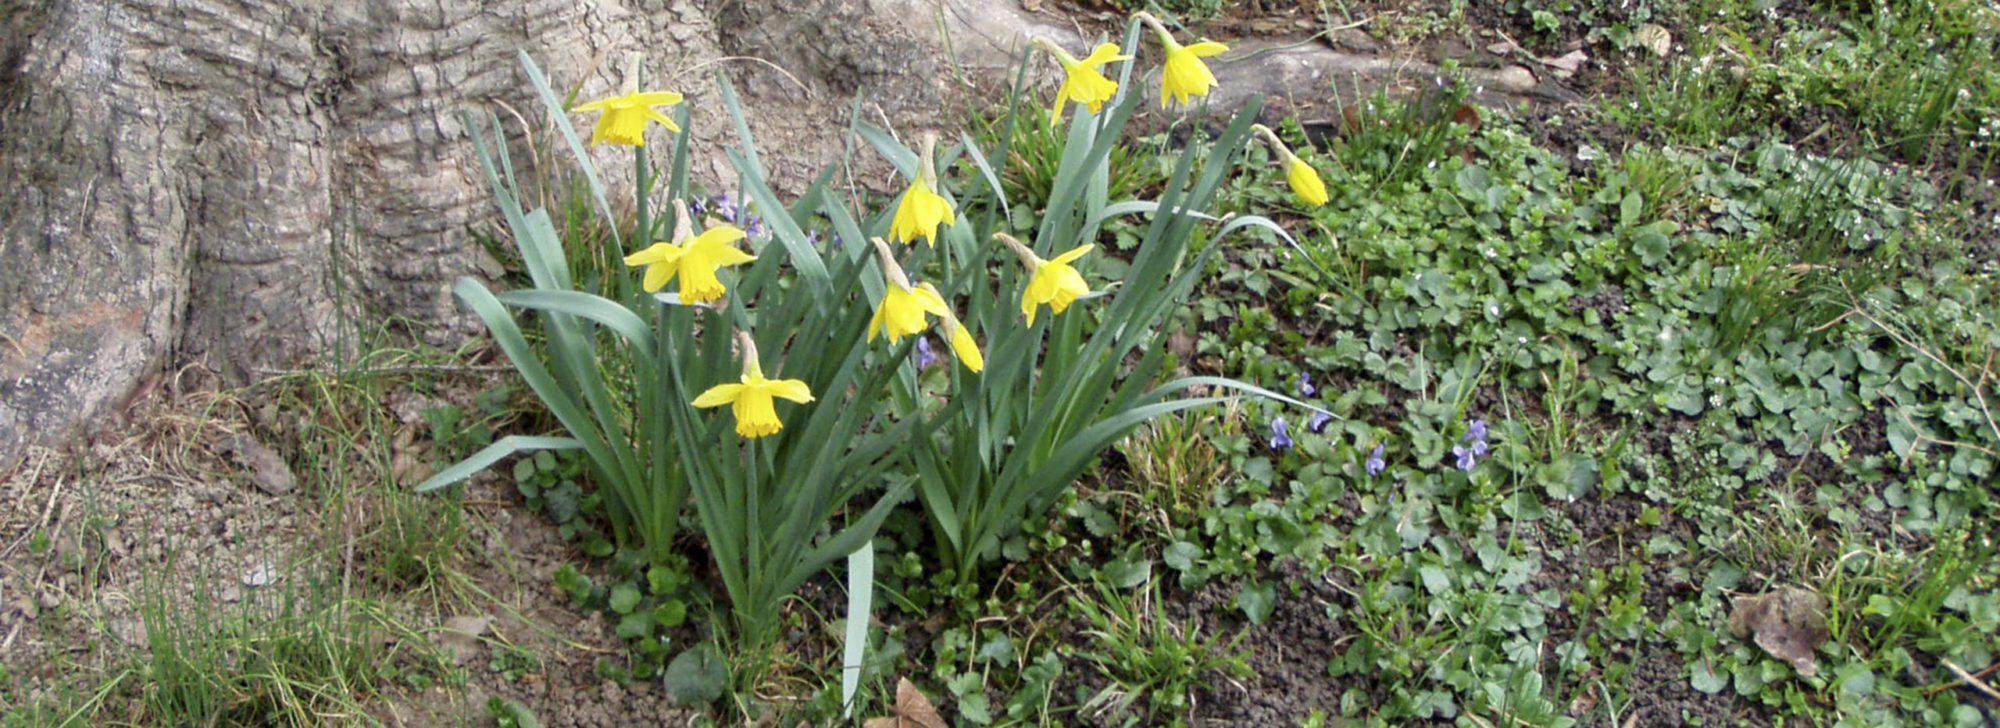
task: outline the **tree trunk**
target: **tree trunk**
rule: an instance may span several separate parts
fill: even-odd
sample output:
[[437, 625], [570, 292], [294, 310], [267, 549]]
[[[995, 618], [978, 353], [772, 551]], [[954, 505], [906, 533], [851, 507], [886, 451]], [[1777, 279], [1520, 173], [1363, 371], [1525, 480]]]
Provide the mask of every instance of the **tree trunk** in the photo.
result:
[[[233, 383], [341, 350], [361, 324], [395, 316], [446, 340], [464, 330], [447, 288], [479, 261], [467, 229], [491, 215], [483, 179], [459, 116], [504, 102], [538, 124], [540, 107], [514, 57], [519, 48], [536, 57], [560, 91], [578, 82], [585, 101], [621, 89], [628, 53], [644, 52], [649, 73], [695, 103], [694, 142], [708, 156], [695, 172], [713, 183], [729, 180], [718, 150], [734, 140], [713, 88], [713, 70], [724, 62], [744, 92], [774, 176], [793, 186], [839, 154], [851, 92], [866, 83], [873, 102], [903, 129], [935, 124], [949, 106], [924, 13], [831, 0], [801, 6], [764, 0], [703, 4], [686, 0], [490, 0], [486, 2], [183, 0], [0, 0], [0, 180], [0, 264], [14, 274], [0, 279], [0, 465], [10, 461], [24, 443], [68, 438], [79, 422], [117, 413], [161, 374], [199, 363]], [[786, 25], [820, 28], [819, 46], [786, 45]], [[762, 64], [722, 59], [723, 50], [777, 56], [785, 74]], [[604, 169], [630, 178], [620, 150], [601, 150]], [[544, 164], [567, 153], [542, 149]], [[729, 16], [735, 25], [712, 22], [711, 12]]]

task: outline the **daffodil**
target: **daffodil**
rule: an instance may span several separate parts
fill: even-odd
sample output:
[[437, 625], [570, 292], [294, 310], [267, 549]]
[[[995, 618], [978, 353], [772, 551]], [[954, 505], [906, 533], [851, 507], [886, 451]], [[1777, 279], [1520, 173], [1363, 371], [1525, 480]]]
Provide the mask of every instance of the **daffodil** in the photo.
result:
[[1293, 192], [1307, 204], [1313, 206], [1323, 205], [1330, 199], [1324, 184], [1317, 172], [1312, 166], [1294, 154], [1269, 128], [1259, 124], [1252, 127], [1253, 132], [1261, 133], [1281, 158], [1286, 166], [1288, 183]]
[[918, 174], [904, 194], [892, 219], [891, 239], [898, 242], [913, 243], [921, 236], [934, 248], [939, 225], [955, 225], [955, 215], [948, 201], [936, 191], [937, 179], [933, 166], [935, 137], [927, 134], [924, 139]]
[[1202, 58], [1217, 55], [1229, 49], [1223, 44], [1211, 41], [1201, 41], [1185, 46], [1180, 45], [1158, 20], [1148, 13], [1141, 12], [1134, 15], [1154, 30], [1160, 40], [1166, 55], [1162, 71], [1161, 103], [1164, 108], [1170, 100], [1185, 105], [1195, 96], [1206, 96], [1218, 82]]
[[678, 133], [680, 129], [674, 121], [652, 107], [678, 105], [684, 98], [677, 92], [661, 91], [642, 92], [634, 91], [627, 94], [587, 103], [573, 109], [579, 112], [601, 111], [590, 140], [593, 145], [608, 141], [613, 144], [632, 146], [644, 146], [644, 131], [649, 121], [656, 121], [672, 132]]
[[729, 403], [736, 419], [735, 430], [740, 437], [755, 439], [777, 433], [784, 427], [775, 410], [773, 398], [782, 398], [799, 403], [807, 403], [814, 400], [807, 383], [797, 379], [773, 380], [766, 378], [761, 370], [754, 342], [747, 332], [737, 332], [743, 361], [741, 382], [716, 385], [700, 394], [691, 404], [699, 408], [713, 408]]
[[1050, 260], [1042, 260], [1029, 248], [1017, 240], [1003, 233], [996, 233], [994, 237], [1012, 248], [1032, 274], [1022, 296], [1022, 310], [1028, 324], [1033, 325], [1039, 305], [1047, 304], [1054, 314], [1060, 314], [1079, 297], [1089, 293], [1089, 287], [1079, 272], [1069, 264], [1095, 249], [1093, 244], [1086, 244], [1062, 253]]
[[1118, 84], [1105, 76], [1098, 70], [1109, 62], [1129, 60], [1132, 56], [1119, 54], [1120, 47], [1113, 43], [1102, 43], [1086, 58], [1079, 60], [1048, 39], [1037, 37], [1031, 41], [1054, 56], [1065, 72], [1065, 79], [1058, 90], [1050, 117], [1050, 125], [1055, 126], [1069, 101], [1085, 104], [1092, 114], [1100, 112], [1104, 104], [1116, 94]]
[[904, 272], [894, 259], [888, 245], [879, 238], [874, 238], [874, 242], [884, 267], [884, 272], [888, 285], [883, 298], [878, 304], [868, 326], [867, 340], [871, 342], [879, 335], [886, 334], [892, 345], [905, 336], [922, 333], [928, 326], [925, 313], [941, 317], [949, 314], [947, 304], [930, 284], [913, 287]]
[[755, 257], [736, 248], [733, 243], [745, 237], [745, 233], [736, 227], [725, 225], [711, 228], [696, 236], [692, 234], [691, 218], [683, 201], [675, 200], [678, 213], [673, 243], [657, 242], [644, 250], [625, 256], [627, 266], [647, 266], [641, 286], [648, 293], [659, 291], [668, 281], [678, 277], [680, 281], [679, 297], [681, 302], [691, 304], [717, 300], [726, 293], [726, 288], [715, 273], [721, 266], [732, 266], [755, 260]]
[[879, 335], [886, 335], [892, 345], [904, 336], [920, 334], [929, 326], [925, 314], [936, 316], [945, 322], [951, 346], [959, 361], [975, 372], [983, 370], [983, 357], [966, 329], [953, 314], [941, 294], [928, 282], [912, 286], [906, 274], [895, 260], [888, 244], [880, 238], [873, 238], [873, 242], [879, 254], [888, 286], [868, 325], [867, 340], [871, 342]]

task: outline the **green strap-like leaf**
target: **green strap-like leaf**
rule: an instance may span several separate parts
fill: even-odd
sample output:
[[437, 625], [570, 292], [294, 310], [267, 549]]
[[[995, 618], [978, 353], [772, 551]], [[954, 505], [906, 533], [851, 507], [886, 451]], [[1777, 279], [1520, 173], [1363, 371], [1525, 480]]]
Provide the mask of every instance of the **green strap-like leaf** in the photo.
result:
[[583, 443], [575, 438], [510, 435], [496, 441], [463, 460], [434, 474], [415, 487], [415, 492], [428, 492], [464, 480], [481, 471], [518, 452], [538, 450], [574, 450], [583, 448]]

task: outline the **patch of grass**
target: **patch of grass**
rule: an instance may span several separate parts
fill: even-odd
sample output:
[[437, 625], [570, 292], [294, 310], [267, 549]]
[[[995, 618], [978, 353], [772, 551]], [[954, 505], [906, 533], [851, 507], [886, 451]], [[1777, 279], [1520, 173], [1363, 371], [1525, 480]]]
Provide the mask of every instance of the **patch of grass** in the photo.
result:
[[1247, 678], [1248, 668], [1239, 649], [1244, 634], [1225, 642], [1220, 635], [1204, 637], [1198, 620], [1178, 621], [1169, 618], [1153, 587], [1128, 595], [1099, 583], [1096, 595], [1072, 594], [1067, 603], [1087, 624], [1088, 646], [1072, 655], [1108, 682], [1078, 708], [1081, 712], [1112, 723], [1135, 720], [1147, 725], [1191, 726], [1197, 688], [1216, 685], [1217, 677]]
[[[198, 568], [193, 574], [194, 598], [162, 580], [153, 583], [139, 602], [149, 654], [140, 661], [137, 708], [152, 724], [218, 726], [319, 726], [352, 719], [378, 726], [363, 707], [398, 675], [428, 683], [447, 669], [419, 635], [368, 601], [341, 598], [323, 585], [281, 583], [247, 593], [241, 605], [223, 606], [205, 597], [216, 584]], [[184, 576], [176, 570], [162, 576]]]

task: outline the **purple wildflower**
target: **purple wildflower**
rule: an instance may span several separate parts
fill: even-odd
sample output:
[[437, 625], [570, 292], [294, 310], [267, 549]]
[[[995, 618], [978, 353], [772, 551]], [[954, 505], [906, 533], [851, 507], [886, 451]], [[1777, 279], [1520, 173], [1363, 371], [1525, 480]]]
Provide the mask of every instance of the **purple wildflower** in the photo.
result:
[[1482, 418], [1471, 420], [1464, 438], [1470, 445], [1462, 448], [1454, 447], [1454, 453], [1461, 449], [1465, 450], [1466, 455], [1461, 455], [1460, 465], [1461, 469], [1470, 470], [1469, 466], [1465, 464], [1468, 457], [1475, 459], [1480, 457], [1484, 457], [1491, 451], [1487, 442], [1488, 432], [1488, 426], [1486, 421]]
[[689, 201], [689, 210], [691, 215], [696, 216], [700, 216], [705, 212], [707, 205], [706, 201], [701, 198], [697, 197]]
[[1476, 465], [1477, 461], [1474, 452], [1470, 449], [1463, 446], [1454, 446], [1452, 450], [1453, 454], [1457, 457], [1456, 465], [1460, 470], [1468, 472], [1472, 471]]
[[927, 369], [936, 363], [938, 359], [930, 344], [929, 337], [920, 334], [916, 340], [917, 365], [920, 370]]
[[1384, 447], [1382, 443], [1377, 443], [1365, 463], [1366, 472], [1371, 476], [1380, 475], [1386, 468], [1386, 463], [1383, 457]]
[[1301, 397], [1312, 397], [1316, 392], [1316, 388], [1311, 382], [1311, 378], [1309, 372], [1301, 372], [1299, 380], [1299, 386], [1298, 390]]
[[744, 228], [745, 235], [753, 237], [762, 236], [765, 230], [761, 217], [755, 214], [748, 214]]
[[730, 222], [736, 222], [739, 211], [737, 205], [725, 194], [717, 194], [710, 198], [711, 207], [714, 214]]
[[1333, 419], [1331, 415], [1325, 412], [1315, 412], [1309, 419], [1307, 425], [1309, 432], [1316, 434], [1324, 433], [1323, 432]]
[[810, 230], [806, 232], [806, 241], [810, 246], [817, 247], [822, 243], [818, 230]]
[[1282, 451], [1290, 448], [1295, 444], [1289, 435], [1286, 423], [1282, 417], [1274, 417], [1270, 424], [1272, 433], [1268, 443], [1272, 449]]

